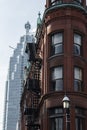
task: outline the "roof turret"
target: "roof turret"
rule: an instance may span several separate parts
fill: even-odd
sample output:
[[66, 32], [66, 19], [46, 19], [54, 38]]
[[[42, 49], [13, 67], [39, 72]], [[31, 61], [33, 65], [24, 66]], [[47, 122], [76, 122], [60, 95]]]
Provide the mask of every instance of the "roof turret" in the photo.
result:
[[37, 23], [37, 27], [41, 26], [42, 22], [41, 18], [40, 17], [41, 13], [40, 15], [40, 11], [38, 14]]
[[27, 36], [29, 33], [30, 28], [31, 30], [31, 25], [30, 25], [29, 21], [25, 24], [26, 34]]

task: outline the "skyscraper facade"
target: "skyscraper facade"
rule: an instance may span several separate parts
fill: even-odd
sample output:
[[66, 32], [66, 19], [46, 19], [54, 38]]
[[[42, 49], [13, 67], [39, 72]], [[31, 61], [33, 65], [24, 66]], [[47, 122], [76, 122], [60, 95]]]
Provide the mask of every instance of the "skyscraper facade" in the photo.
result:
[[27, 55], [25, 53], [25, 49], [26, 41], [30, 40], [34, 40], [33, 34], [32, 36], [29, 32], [30, 28], [30, 25], [28, 21], [25, 25], [26, 33], [26, 35], [22, 36], [20, 39], [20, 43], [18, 43], [16, 48], [14, 49], [13, 47], [13, 54], [10, 59], [9, 67], [8, 72], [8, 76], [6, 84], [6, 89], [5, 100], [5, 104], [4, 117], [3, 130], [16, 130], [17, 123], [19, 122], [20, 118], [20, 102], [21, 96], [23, 89], [24, 77], [25, 79], [24, 74], [24, 68], [27, 64]]

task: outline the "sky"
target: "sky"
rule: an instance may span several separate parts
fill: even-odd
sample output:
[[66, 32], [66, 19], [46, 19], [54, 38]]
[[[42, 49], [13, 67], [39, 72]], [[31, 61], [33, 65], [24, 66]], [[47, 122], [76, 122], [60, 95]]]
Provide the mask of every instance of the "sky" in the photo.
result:
[[28, 20], [31, 25], [31, 30], [35, 30], [36, 29], [38, 13], [40, 10], [41, 14], [41, 18], [42, 18], [44, 9], [45, 9], [45, 0], [12, 0], [0, 0], [0, 130], [3, 130], [3, 120], [4, 106], [5, 90], [5, 86], [7, 78], [9, 62], [9, 59], [13, 53], [13, 49], [12, 49], [8, 46], [12, 46], [14, 49], [17, 45], [18, 42], [19, 44], [20, 38], [21, 36], [25, 35], [25, 29], [24, 27]]

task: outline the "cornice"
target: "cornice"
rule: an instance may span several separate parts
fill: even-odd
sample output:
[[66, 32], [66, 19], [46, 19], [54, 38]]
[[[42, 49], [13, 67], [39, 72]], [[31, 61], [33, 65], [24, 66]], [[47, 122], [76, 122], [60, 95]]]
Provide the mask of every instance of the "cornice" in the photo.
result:
[[87, 10], [82, 6], [78, 4], [72, 3], [64, 3], [60, 4], [57, 4], [53, 6], [51, 6], [45, 10], [44, 16], [45, 15], [50, 12], [57, 9], [63, 8], [67, 8], [67, 7], [79, 9], [81, 11], [82, 11], [87, 14]]

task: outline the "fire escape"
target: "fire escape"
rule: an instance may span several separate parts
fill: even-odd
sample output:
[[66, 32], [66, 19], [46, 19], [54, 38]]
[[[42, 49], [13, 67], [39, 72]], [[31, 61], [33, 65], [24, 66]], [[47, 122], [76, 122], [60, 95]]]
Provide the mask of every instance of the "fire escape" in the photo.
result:
[[40, 85], [40, 75], [41, 65], [42, 59], [38, 56], [36, 56], [36, 44], [34, 43], [27, 43], [25, 52], [27, 53], [29, 58], [28, 61], [31, 65], [30, 69], [28, 69], [28, 78], [26, 80], [26, 84], [27, 92], [29, 93], [29, 97], [31, 102], [30, 101], [29, 105], [24, 108], [24, 114], [26, 118], [26, 122], [25, 126], [26, 125], [28, 130], [40, 130], [40, 125], [38, 120], [39, 106], [39, 101], [41, 92]]

